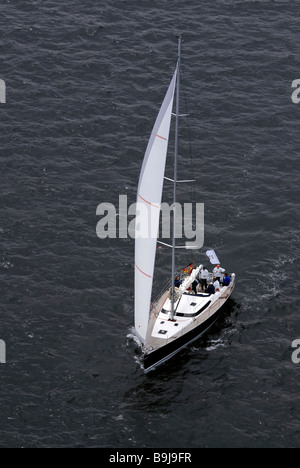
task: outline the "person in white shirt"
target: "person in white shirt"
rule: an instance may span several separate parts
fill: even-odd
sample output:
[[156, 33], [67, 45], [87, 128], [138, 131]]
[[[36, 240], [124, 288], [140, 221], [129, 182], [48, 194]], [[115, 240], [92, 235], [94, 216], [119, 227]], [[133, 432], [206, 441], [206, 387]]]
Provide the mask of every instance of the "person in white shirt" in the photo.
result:
[[219, 280], [215, 277], [214, 276], [214, 281], [213, 286], [214, 284], [215, 290], [216, 292], [220, 291], [220, 284]]
[[224, 269], [219, 266], [221, 265], [217, 265], [214, 269], [213, 271], [214, 277], [218, 278], [217, 279], [220, 283], [221, 285], [223, 282], [223, 275], [225, 272], [225, 270]]
[[209, 273], [207, 269], [203, 266], [203, 267], [200, 273], [200, 278], [201, 286], [202, 290], [205, 290], [207, 287], [207, 282], [209, 277]]

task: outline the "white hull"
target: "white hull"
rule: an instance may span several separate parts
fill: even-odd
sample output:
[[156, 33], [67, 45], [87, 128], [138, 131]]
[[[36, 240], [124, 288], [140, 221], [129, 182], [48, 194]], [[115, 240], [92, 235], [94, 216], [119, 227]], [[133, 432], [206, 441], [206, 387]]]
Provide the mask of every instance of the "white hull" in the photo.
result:
[[146, 338], [144, 360], [146, 372], [156, 367], [179, 352], [182, 349], [205, 333], [215, 322], [219, 316], [221, 308], [229, 298], [235, 286], [235, 274], [231, 274], [232, 280], [230, 285], [221, 287], [220, 291], [210, 295], [200, 292], [196, 295], [185, 290], [179, 299], [175, 304], [175, 311], [174, 322], [170, 318], [171, 301], [167, 297], [168, 293], [165, 294], [153, 309], [150, 318], [148, 332]]

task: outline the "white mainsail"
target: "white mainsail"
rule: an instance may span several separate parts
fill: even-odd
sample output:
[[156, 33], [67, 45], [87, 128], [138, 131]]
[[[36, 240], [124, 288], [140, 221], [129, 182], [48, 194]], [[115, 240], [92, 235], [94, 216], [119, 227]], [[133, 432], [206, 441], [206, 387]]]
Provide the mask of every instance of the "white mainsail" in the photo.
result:
[[139, 183], [137, 197], [137, 211], [135, 235], [135, 328], [138, 335], [144, 343], [145, 341], [149, 319], [155, 261], [159, 223], [165, 168], [174, 98], [177, 74], [177, 68], [176, 70], [162, 105], [156, 121], [148, 144], [143, 163]]

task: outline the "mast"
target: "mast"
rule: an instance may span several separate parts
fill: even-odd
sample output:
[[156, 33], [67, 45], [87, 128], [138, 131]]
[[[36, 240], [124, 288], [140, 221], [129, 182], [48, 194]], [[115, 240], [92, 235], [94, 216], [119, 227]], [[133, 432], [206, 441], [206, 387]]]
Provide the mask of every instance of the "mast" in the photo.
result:
[[176, 102], [176, 113], [175, 136], [175, 145], [174, 168], [174, 188], [173, 211], [173, 227], [172, 250], [172, 299], [171, 316], [171, 320], [174, 320], [175, 288], [174, 279], [175, 281], [175, 260], [176, 238], [176, 211], [177, 189], [177, 174], [178, 152], [178, 140], [179, 118], [180, 94], [180, 78], [181, 56], [181, 46], [182, 40], [180, 35], [178, 38], [178, 51], [177, 74]]

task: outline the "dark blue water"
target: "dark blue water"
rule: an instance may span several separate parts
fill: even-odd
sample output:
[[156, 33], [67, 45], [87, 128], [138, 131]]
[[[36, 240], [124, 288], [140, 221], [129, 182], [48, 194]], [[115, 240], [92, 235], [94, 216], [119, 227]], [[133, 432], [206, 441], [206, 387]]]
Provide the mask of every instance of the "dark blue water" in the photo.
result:
[[[7, 344], [7, 363], [0, 366], [0, 446], [5, 447], [281, 447], [299, 447], [300, 367], [291, 361], [293, 339], [300, 338], [299, 309], [299, 232], [300, 106], [291, 101], [293, 79], [300, 79], [298, 37], [300, 22], [297, 2], [275, 1], [172, 1], [105, 1], [3, 1], [1, 8], [1, 43], [0, 78], [6, 81], [7, 103], [0, 105], [1, 126], [0, 259], [0, 336]], [[132, 339], [133, 307], [134, 244], [132, 239], [99, 239], [96, 234], [96, 207], [104, 201], [118, 205], [119, 195], [128, 195], [128, 202], [133, 204], [145, 148], [155, 119], [175, 67], [178, 32], [183, 34], [184, 81], [190, 116], [190, 138], [193, 150], [193, 171], [197, 179], [197, 199], [205, 204], [205, 245], [194, 261], [204, 262], [206, 249], [215, 248], [224, 266], [237, 274], [237, 287], [221, 319], [205, 339], [199, 341], [157, 371], [146, 376], [141, 371], [136, 345]], [[163, 248], [157, 259], [157, 283], [168, 280], [167, 252]], [[185, 172], [187, 159], [185, 149], [180, 154], [180, 168]], [[187, 253], [180, 253], [177, 265], [186, 264]], [[184, 149], [190, 145], [183, 135]], [[183, 189], [182, 197], [188, 197], [188, 189]]]

